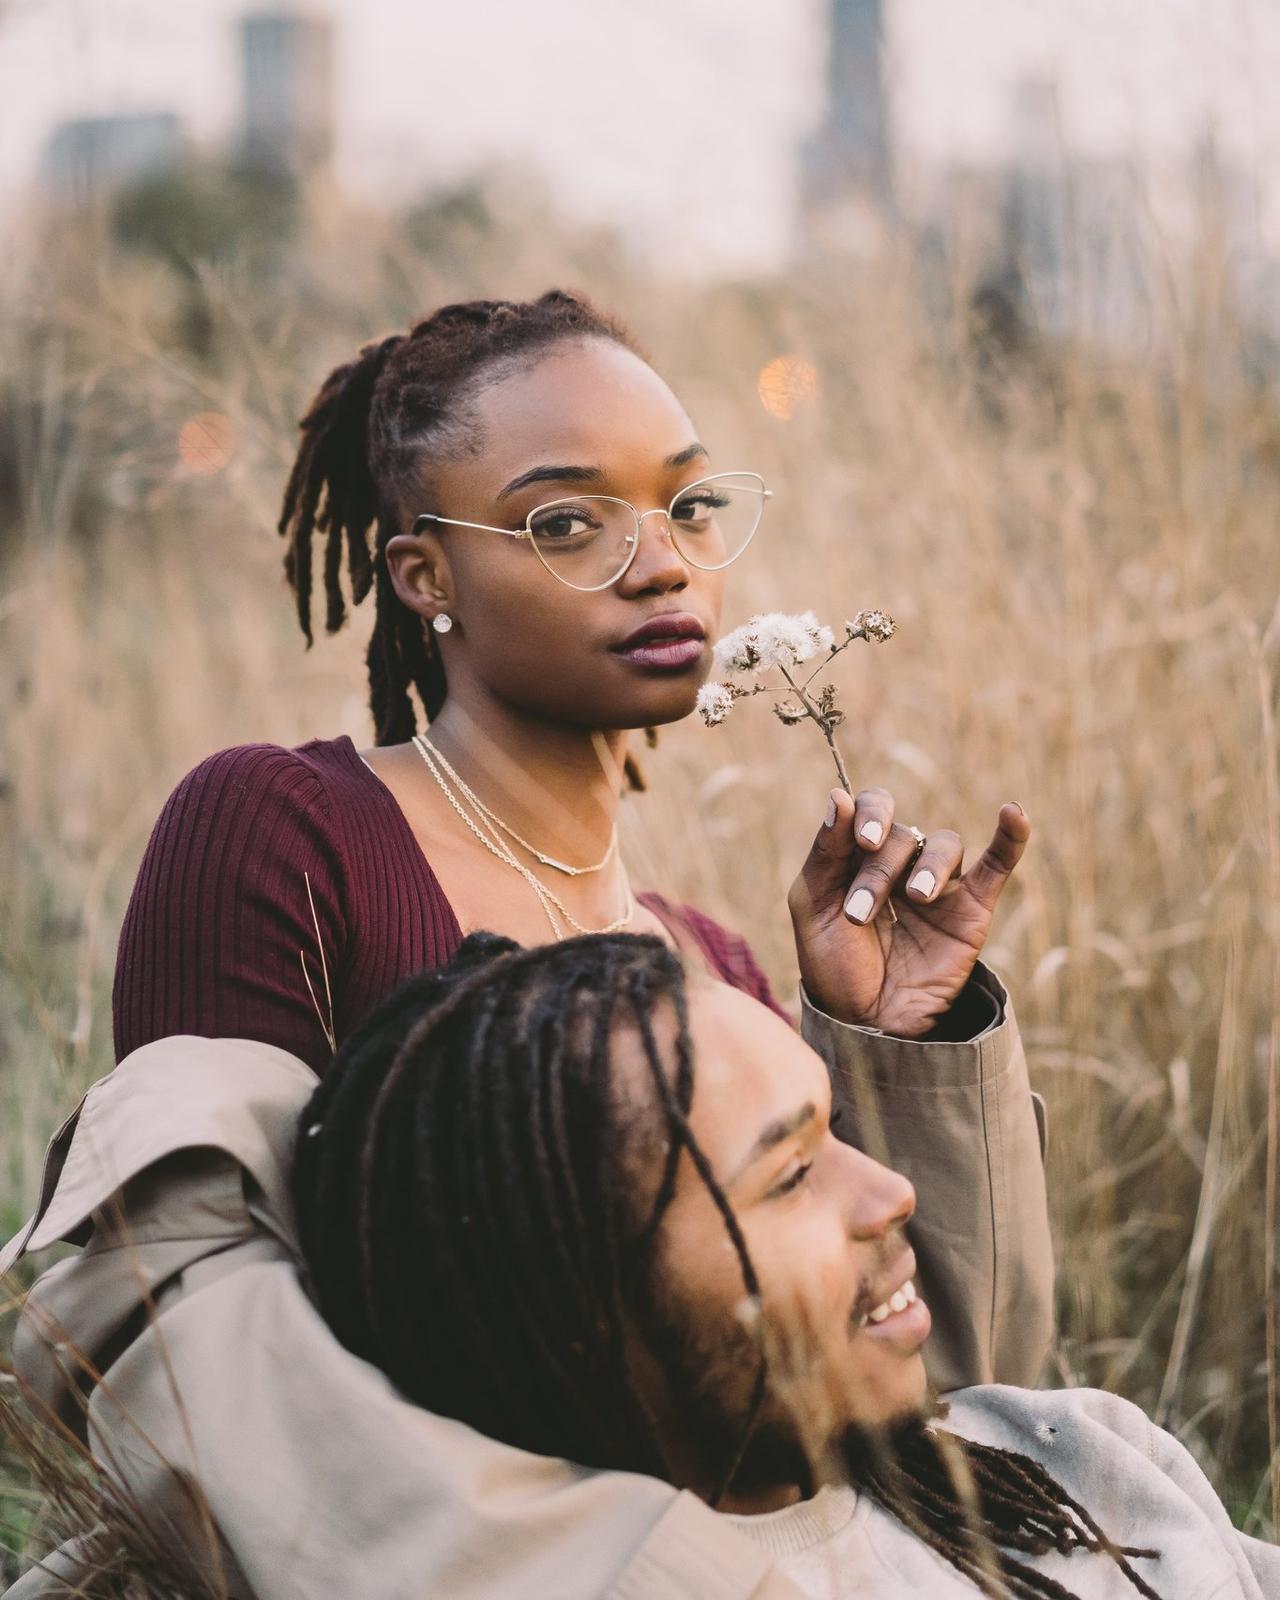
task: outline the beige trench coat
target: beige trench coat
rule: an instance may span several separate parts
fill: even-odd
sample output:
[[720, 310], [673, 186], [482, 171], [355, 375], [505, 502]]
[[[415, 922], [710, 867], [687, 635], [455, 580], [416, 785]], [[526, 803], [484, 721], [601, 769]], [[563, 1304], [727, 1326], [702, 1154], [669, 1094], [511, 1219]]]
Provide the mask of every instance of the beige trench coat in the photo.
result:
[[[339, 1347], [304, 1292], [287, 1176], [296, 1122], [316, 1082], [308, 1067], [284, 1051], [252, 1041], [173, 1036], [139, 1049], [91, 1089], [51, 1144], [36, 1215], [0, 1256], [0, 1275], [20, 1257], [68, 1240], [85, 1248], [50, 1268], [31, 1290], [14, 1351], [19, 1374], [36, 1400], [84, 1428], [85, 1401], [75, 1393], [82, 1354], [102, 1373], [87, 1402], [88, 1436], [96, 1460], [228, 1595], [256, 1600], [428, 1600], [796, 1600], [797, 1592], [759, 1549], [692, 1495], [639, 1475], [588, 1471], [516, 1450], [402, 1400], [379, 1372]], [[1043, 1132], [1012, 1013], [997, 981], [981, 967], [976, 978], [1002, 1006], [1002, 1020], [971, 1044], [918, 1044], [838, 1024], [803, 1003], [802, 1033], [826, 1059], [855, 1140], [910, 1174], [921, 1196], [913, 1231], [922, 1288], [936, 1314], [929, 1352], [932, 1379], [943, 1389], [988, 1381], [1034, 1383], [1051, 1334], [1052, 1269], [1042, 1161]], [[11, 1600], [73, 1593], [77, 1548], [72, 1544], [13, 1586]]]

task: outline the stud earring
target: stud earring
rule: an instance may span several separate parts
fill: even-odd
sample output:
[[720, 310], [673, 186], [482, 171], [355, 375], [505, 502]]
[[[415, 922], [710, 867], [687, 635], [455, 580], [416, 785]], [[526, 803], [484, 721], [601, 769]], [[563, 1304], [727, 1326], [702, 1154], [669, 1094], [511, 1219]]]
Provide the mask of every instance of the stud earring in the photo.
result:
[[432, 619], [432, 627], [436, 633], [445, 634], [453, 628], [453, 619], [446, 613], [439, 613]]

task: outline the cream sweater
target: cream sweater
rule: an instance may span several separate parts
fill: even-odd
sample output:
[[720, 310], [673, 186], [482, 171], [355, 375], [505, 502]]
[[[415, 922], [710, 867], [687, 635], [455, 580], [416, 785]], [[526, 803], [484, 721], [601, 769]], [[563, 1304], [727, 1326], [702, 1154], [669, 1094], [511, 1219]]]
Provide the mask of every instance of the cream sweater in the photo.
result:
[[[1134, 1561], [1135, 1569], [1164, 1600], [1280, 1600], [1280, 1548], [1237, 1533], [1205, 1476], [1186, 1449], [1129, 1403], [1102, 1391], [1084, 1389], [1044, 1392], [992, 1385], [953, 1393], [946, 1426], [972, 1440], [1013, 1449], [1039, 1460], [1094, 1517], [1114, 1542], [1159, 1549], [1158, 1561]], [[936, 1600], [973, 1600], [977, 1588], [874, 1501], [847, 1488], [824, 1488], [812, 1499], [777, 1512], [728, 1519], [772, 1553], [778, 1566], [811, 1600], [900, 1600], [913, 1595]], [[1035, 1559], [1039, 1568], [1083, 1600], [1138, 1595], [1110, 1558], [1080, 1551], [1068, 1558], [1054, 1553]]]

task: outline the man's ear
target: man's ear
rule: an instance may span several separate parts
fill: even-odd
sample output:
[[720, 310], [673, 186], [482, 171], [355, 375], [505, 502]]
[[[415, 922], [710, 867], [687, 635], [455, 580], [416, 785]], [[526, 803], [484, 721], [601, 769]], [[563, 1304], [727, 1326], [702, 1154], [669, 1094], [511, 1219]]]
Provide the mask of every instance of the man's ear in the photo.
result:
[[439, 614], [450, 610], [452, 591], [448, 560], [441, 539], [429, 527], [418, 533], [394, 535], [387, 543], [385, 553], [388, 571], [397, 598], [407, 607], [429, 621]]

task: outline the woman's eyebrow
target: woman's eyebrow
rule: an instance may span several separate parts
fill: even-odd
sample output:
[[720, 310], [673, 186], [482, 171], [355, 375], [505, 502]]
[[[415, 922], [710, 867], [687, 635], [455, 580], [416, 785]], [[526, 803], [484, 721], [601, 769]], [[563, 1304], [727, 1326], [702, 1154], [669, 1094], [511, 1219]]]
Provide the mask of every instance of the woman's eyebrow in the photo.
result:
[[669, 469], [678, 468], [688, 464], [700, 456], [705, 458], [709, 456], [705, 448], [700, 442], [695, 441], [682, 450], [667, 458], [663, 466]]
[[[548, 464], [532, 468], [512, 479], [495, 497], [495, 501], [501, 501], [522, 488], [534, 483], [548, 481], [585, 484], [598, 484], [607, 476], [601, 468], [578, 465]], [[701, 443], [696, 441], [667, 458], [663, 463], [664, 469], [675, 469], [686, 465], [699, 457], [706, 457], [708, 453]]]
[[501, 501], [518, 490], [533, 483], [545, 481], [554, 481], [578, 483], [599, 483], [605, 476], [600, 468], [568, 465], [542, 465], [515, 476], [495, 497], [496, 501]]

